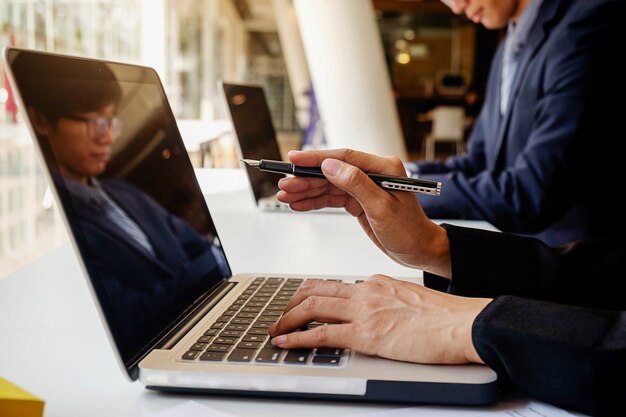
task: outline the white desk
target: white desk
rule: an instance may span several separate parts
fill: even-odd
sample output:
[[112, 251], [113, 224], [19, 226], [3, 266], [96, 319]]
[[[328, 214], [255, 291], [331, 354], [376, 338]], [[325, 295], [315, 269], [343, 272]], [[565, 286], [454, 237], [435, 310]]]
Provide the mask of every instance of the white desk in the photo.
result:
[[[27, 266], [0, 280], [0, 375], [21, 386], [46, 401], [45, 413], [46, 417], [145, 417], [192, 399], [217, 409], [239, 416], [340, 416], [364, 414], [401, 406], [277, 400], [245, 399], [163, 394], [146, 390], [141, 384], [129, 382], [116, 362], [81, 274], [77, 260], [69, 244], [65, 243]], [[407, 278], [419, 278], [419, 272], [396, 265], [379, 252], [365, 236], [352, 216], [335, 214], [261, 213], [256, 210], [242, 170], [199, 170], [198, 174], [234, 272], [269, 272], [273, 271], [316, 274], [365, 275], [380, 273]], [[476, 222], [477, 226], [490, 227]]]

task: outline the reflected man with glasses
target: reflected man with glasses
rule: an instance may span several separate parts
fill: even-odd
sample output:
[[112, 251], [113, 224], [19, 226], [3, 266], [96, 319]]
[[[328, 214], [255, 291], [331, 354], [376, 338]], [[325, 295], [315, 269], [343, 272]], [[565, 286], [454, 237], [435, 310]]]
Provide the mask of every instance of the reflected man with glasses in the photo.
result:
[[93, 69], [97, 74], [81, 74], [71, 77], [49, 77], [50, 70], [40, 76], [33, 76], [31, 71], [38, 71], [30, 66], [29, 85], [22, 94], [46, 162], [51, 169], [54, 181], [85, 262], [96, 291], [101, 292], [100, 297], [110, 301], [102, 307], [120, 323], [130, 323], [134, 327], [121, 329], [120, 338], [173, 307], [172, 301], [182, 293], [197, 289], [229, 272], [221, 251], [215, 249], [219, 242], [195, 229], [186, 221], [168, 211], [153, 198], [135, 186], [120, 178], [103, 175], [111, 159], [112, 148], [122, 131], [123, 123], [117, 111], [124, 96], [121, 85], [105, 64]]

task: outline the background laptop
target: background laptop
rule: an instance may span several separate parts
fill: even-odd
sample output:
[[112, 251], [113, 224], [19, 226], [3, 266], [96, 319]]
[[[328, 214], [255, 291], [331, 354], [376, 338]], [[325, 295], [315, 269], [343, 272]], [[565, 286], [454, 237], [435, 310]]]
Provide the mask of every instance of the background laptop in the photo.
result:
[[[268, 345], [266, 329], [279, 316], [284, 305], [303, 280], [302, 276], [244, 274], [232, 276], [226, 257], [158, 77], [151, 68], [11, 48], [4, 51], [3, 58], [22, 111], [36, 143], [88, 283], [116, 355], [128, 376], [154, 390], [277, 397], [339, 399], [343, 400], [451, 404], [483, 404], [495, 401], [498, 390], [495, 372], [483, 365], [433, 366], [411, 364], [370, 357], [347, 350], [282, 351]], [[81, 172], [91, 172], [87, 180]]]
[[[236, 137], [238, 156], [242, 159], [258, 159], [283, 160], [280, 147], [274, 127], [268, 102], [263, 87], [255, 84], [249, 84], [221, 82], [221, 87], [229, 112]], [[277, 185], [278, 180], [285, 175], [258, 170], [243, 164], [246, 171], [257, 206], [262, 210], [271, 211], [290, 211], [289, 205], [279, 201], [275, 196], [279, 189]], [[345, 213], [344, 208], [324, 208], [314, 212], [337, 213]]]

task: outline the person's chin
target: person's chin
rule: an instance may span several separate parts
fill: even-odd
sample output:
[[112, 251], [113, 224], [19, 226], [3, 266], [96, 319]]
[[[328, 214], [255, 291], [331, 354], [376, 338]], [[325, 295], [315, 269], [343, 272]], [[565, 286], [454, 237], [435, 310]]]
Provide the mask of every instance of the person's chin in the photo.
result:
[[105, 171], [107, 165], [106, 162], [97, 162], [99, 163], [94, 163], [90, 168], [89, 172], [91, 177], [92, 176], [97, 176], [101, 174]]
[[481, 13], [479, 17], [479, 23], [483, 25], [486, 29], [492, 30], [496, 30], [504, 28], [507, 24], [507, 21], [502, 21], [499, 19], [494, 19], [484, 15]]
[[110, 160], [110, 155], [106, 154], [99, 154], [95, 155], [91, 155], [90, 162], [93, 166], [103, 170], [105, 169]]

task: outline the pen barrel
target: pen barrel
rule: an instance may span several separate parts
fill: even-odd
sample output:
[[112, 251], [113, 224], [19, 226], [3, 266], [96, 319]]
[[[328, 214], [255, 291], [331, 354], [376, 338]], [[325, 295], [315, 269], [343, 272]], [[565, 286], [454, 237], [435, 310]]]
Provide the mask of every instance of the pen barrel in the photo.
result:
[[280, 161], [266, 160], [260, 160], [258, 168], [265, 171], [281, 173], [292, 174], [292, 164], [287, 162]]
[[293, 174], [298, 176], [307, 177], [326, 178], [319, 167], [310, 167], [294, 166], [293, 169]]

